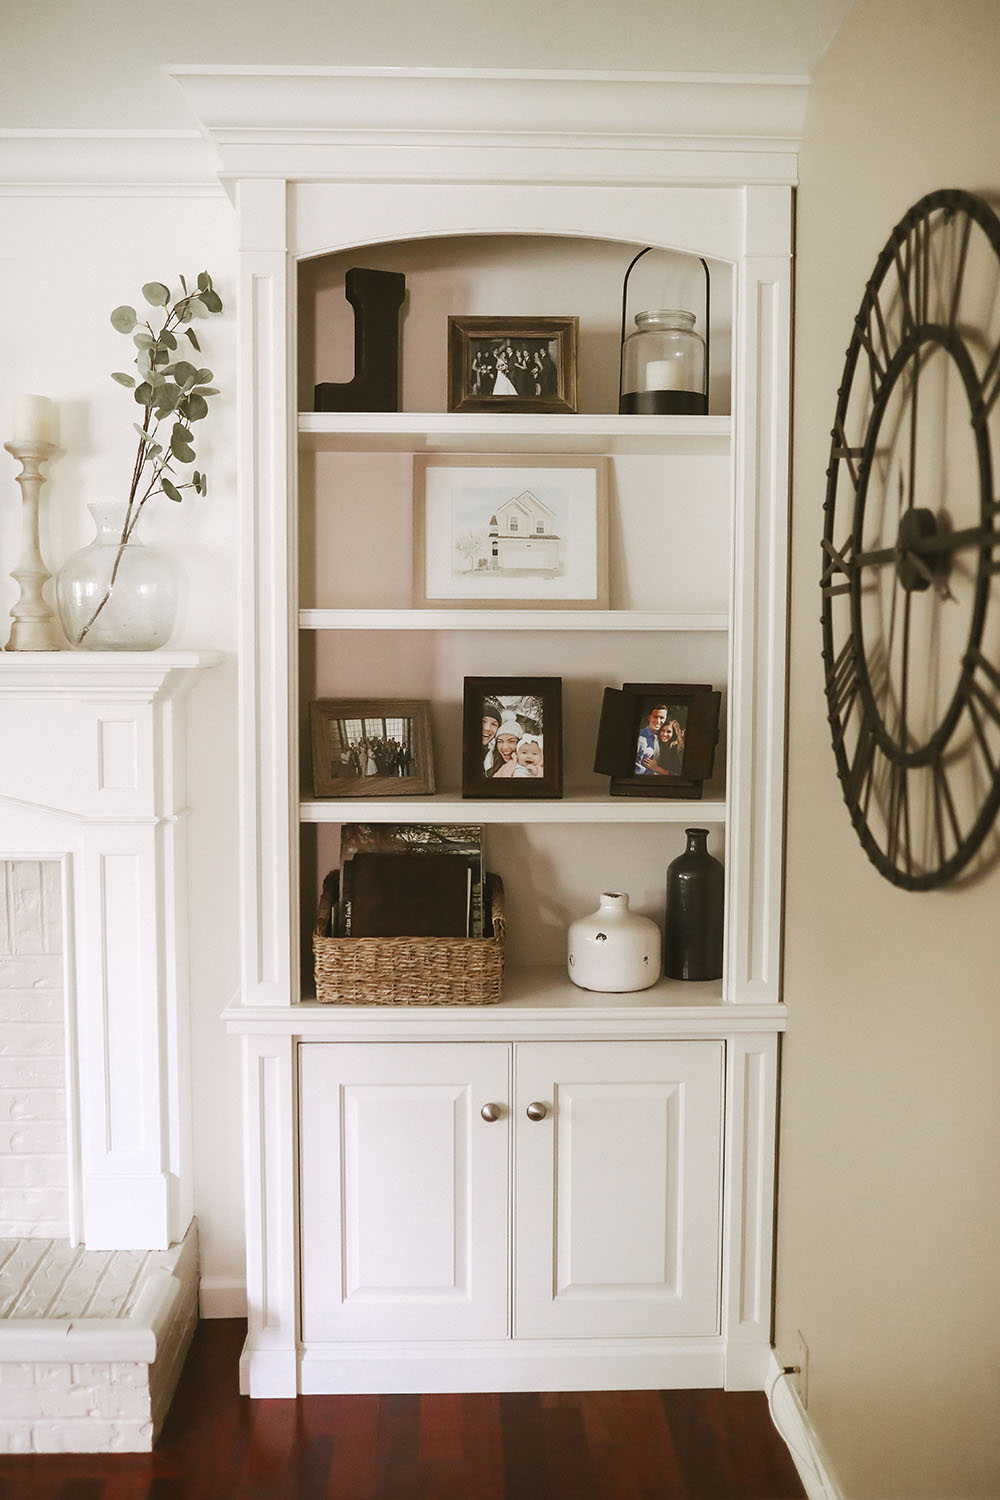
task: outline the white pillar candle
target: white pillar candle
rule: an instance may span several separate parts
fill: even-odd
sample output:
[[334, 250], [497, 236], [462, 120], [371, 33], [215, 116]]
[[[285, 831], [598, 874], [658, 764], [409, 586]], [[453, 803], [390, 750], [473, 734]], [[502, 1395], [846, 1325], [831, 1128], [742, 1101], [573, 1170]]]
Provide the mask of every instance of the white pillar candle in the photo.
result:
[[14, 397], [11, 442], [16, 445], [42, 442], [55, 443], [55, 411], [52, 401], [45, 396], [22, 394]]
[[652, 391], [679, 390], [684, 388], [683, 384], [685, 363], [682, 358], [668, 360], [652, 360], [645, 365], [645, 390]]

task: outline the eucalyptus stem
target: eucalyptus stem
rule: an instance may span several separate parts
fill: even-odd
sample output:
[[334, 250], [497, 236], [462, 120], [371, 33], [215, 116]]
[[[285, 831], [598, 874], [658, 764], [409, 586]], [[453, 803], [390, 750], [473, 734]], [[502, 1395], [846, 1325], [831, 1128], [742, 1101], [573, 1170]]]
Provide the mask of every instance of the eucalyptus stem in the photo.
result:
[[[190, 325], [192, 317], [221, 313], [224, 306], [206, 271], [198, 275], [195, 290], [189, 292], [187, 280], [181, 275], [182, 292], [174, 298], [167, 284], [152, 281], [142, 287], [143, 295], [149, 307], [163, 309], [163, 320], [158, 332], [149, 318], [141, 323], [133, 307], [123, 305], [111, 312], [111, 325], [120, 333], [131, 336], [136, 349], [134, 360], [140, 378], [118, 371], [111, 378], [133, 391], [133, 398], [143, 409], [142, 425], [134, 424], [139, 436], [119, 542], [106, 590], [75, 642], [80, 645], [110, 601], [125, 551], [146, 503], [158, 492], [179, 503], [184, 489], [192, 488], [201, 497], [207, 493], [206, 475], [195, 468], [190, 479], [178, 484], [171, 477], [174, 463], [186, 466], [195, 462], [192, 426], [208, 414], [209, 399], [219, 394], [212, 385], [213, 373], [175, 355], [180, 337], [186, 337], [193, 351], [200, 354], [199, 340]], [[170, 440], [158, 441], [161, 422], [172, 416]], [[148, 482], [143, 490], [143, 473], [149, 464]]]

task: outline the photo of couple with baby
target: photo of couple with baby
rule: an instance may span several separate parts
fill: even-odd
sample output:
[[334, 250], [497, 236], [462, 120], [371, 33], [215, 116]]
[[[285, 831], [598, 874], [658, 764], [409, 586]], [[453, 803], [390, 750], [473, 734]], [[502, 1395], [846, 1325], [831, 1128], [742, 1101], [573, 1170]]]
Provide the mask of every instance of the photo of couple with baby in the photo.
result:
[[541, 702], [536, 698], [484, 697], [482, 705], [482, 729], [483, 771], [486, 778], [540, 778], [544, 776], [544, 745], [542, 729], [543, 713]]
[[562, 796], [561, 746], [561, 680], [556, 678], [466, 679], [464, 740], [463, 749], [463, 796]]

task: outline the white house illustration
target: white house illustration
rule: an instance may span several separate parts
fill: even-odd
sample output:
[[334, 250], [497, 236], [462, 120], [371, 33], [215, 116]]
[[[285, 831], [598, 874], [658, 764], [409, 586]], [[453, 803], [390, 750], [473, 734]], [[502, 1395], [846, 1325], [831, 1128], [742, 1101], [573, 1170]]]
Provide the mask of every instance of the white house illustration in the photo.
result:
[[515, 570], [543, 571], [552, 574], [561, 572], [561, 537], [555, 529], [556, 514], [530, 490], [526, 489], [499, 506], [489, 522], [489, 570], [507, 572]]

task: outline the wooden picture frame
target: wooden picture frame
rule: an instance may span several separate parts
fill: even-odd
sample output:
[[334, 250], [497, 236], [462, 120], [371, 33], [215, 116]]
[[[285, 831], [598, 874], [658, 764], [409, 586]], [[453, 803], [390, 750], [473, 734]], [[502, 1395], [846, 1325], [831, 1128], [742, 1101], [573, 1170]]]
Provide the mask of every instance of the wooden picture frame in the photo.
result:
[[476, 677], [464, 679], [462, 798], [558, 798], [562, 796], [562, 678]]
[[475, 317], [451, 316], [448, 320], [448, 411], [541, 412], [576, 412], [578, 404], [577, 361], [579, 317]]
[[314, 794], [318, 797], [362, 797], [429, 794], [435, 791], [429, 702], [424, 700], [326, 699], [309, 703]]
[[608, 608], [609, 597], [608, 566], [608, 460], [606, 456], [470, 454], [420, 454], [413, 459], [413, 601], [416, 608]]
[[605, 688], [594, 766], [596, 772], [610, 776], [610, 795], [701, 799], [704, 781], [711, 778], [719, 735], [721, 693], [707, 684], [627, 683], [620, 689]]

